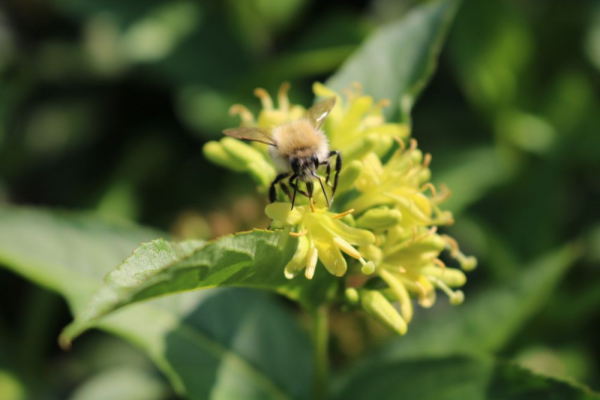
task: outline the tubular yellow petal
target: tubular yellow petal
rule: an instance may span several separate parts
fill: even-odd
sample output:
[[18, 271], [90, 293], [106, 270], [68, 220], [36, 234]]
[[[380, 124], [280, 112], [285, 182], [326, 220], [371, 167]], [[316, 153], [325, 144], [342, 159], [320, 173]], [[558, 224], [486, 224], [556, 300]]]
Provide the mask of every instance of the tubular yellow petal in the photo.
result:
[[328, 218], [326, 219], [322, 219], [321, 226], [329, 232], [333, 237], [340, 237], [351, 244], [356, 245], [367, 245], [375, 242], [375, 237], [373, 233], [364, 229], [352, 228], [340, 221]]
[[310, 249], [307, 260], [306, 267], [305, 275], [308, 280], [312, 279], [314, 275], [315, 270], [318, 259], [318, 253], [317, 248], [314, 247]]
[[292, 258], [285, 267], [285, 270], [284, 270], [286, 278], [290, 279], [296, 276], [297, 272], [304, 268], [306, 265], [308, 257], [309, 259], [310, 244], [309, 240], [304, 236], [299, 238], [298, 239], [298, 244], [295, 252]]
[[380, 125], [372, 127], [367, 130], [367, 133], [375, 133], [379, 135], [387, 135], [400, 138], [405, 138], [409, 136], [410, 132], [410, 128], [407, 124], [385, 123]]
[[387, 229], [398, 224], [402, 220], [402, 215], [399, 210], [386, 208], [377, 208], [368, 210], [359, 218], [357, 220], [357, 227], [375, 230], [380, 230]]
[[347, 164], [340, 174], [338, 185], [338, 192], [342, 193], [350, 189], [354, 184], [360, 175], [362, 171], [362, 162], [355, 160]]
[[314, 244], [318, 252], [318, 258], [332, 275], [339, 276], [344, 275], [347, 269], [347, 264], [338, 247], [332, 241], [328, 242], [314, 239]]
[[350, 143], [346, 148], [344, 154], [344, 158], [349, 161], [359, 159], [363, 157], [372, 151], [378, 143], [378, 139], [377, 135], [371, 134], [353, 143]]
[[298, 223], [302, 220], [302, 213], [298, 207], [291, 209], [291, 203], [276, 202], [270, 204], [266, 206], [265, 211], [268, 217], [278, 222], [283, 223], [287, 225], [294, 225]]

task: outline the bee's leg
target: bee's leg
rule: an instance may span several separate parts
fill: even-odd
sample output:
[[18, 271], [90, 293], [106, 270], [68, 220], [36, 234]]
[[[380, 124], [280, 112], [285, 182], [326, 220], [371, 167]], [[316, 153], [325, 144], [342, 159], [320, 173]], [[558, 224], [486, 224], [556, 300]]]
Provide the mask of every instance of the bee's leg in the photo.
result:
[[305, 196], [310, 196], [305, 192], [298, 188], [297, 174], [293, 174], [289, 179], [288, 182], [289, 184], [294, 190], [292, 198], [292, 210], [295, 204], [295, 200], [297, 192], [299, 192]]
[[285, 194], [290, 200], [292, 199], [292, 195], [288, 187], [284, 182], [280, 182], [280, 186], [282, 190], [283, 190]]
[[334, 182], [332, 192], [332, 200], [337, 188], [339, 176], [340, 172], [342, 168], [342, 157], [339, 151], [335, 150], [330, 152], [329, 157], [336, 156], [335, 173]]
[[[298, 184], [297, 175], [293, 175], [288, 181], [289, 185], [296, 191], [307, 197], [309, 196], [308, 193], [307, 193], [299, 188]], [[295, 179], [295, 183], [294, 181]]]
[[297, 174], [293, 174], [288, 181], [291, 187], [292, 186], [294, 189], [292, 198], [291, 209], [293, 210], [295, 203], [296, 196], [298, 189], [297, 183], [292, 182], [297, 178]]
[[[327, 207], [331, 206], [326, 192], [325, 187], [321, 179], [317, 174], [313, 172], [312, 175], [317, 179], [320, 184], [321, 187], [326, 201]], [[311, 191], [308, 192], [311, 194], [311, 198], [312, 196], [312, 182], [310, 182]], [[307, 188], [309, 184], [310, 183], [307, 183]]]
[[326, 174], [325, 183], [329, 185], [329, 181], [331, 173], [331, 163], [328, 161], [330, 160], [327, 160], [320, 164], [322, 165], [326, 165]]
[[278, 175], [277, 175], [273, 182], [271, 183], [269, 191], [269, 198], [271, 203], [275, 202], [276, 198], [276, 186], [277, 184], [288, 176], [289, 176], [289, 173], [282, 173]]

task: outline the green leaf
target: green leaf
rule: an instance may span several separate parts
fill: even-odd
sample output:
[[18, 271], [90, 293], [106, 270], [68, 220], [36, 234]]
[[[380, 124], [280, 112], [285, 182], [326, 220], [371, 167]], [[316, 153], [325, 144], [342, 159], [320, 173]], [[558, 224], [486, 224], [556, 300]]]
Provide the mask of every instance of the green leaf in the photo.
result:
[[26, 388], [20, 380], [11, 371], [4, 369], [0, 366], [0, 397], [4, 400], [23, 400], [27, 398], [26, 392]]
[[388, 118], [400, 108], [402, 121], [409, 121], [410, 112], [417, 97], [424, 88], [435, 69], [437, 59], [447, 32], [459, 4], [459, 0], [439, 0], [420, 6], [400, 20], [379, 28], [340, 69], [337, 73], [328, 80], [326, 85], [339, 92], [349, 87], [354, 82], [361, 83], [366, 94], [373, 96], [376, 100], [389, 99], [393, 106], [385, 109]]
[[[100, 322], [98, 327], [124, 338], [143, 349], [168, 378], [179, 395], [192, 399], [218, 399], [233, 398], [256, 399], [310, 399], [310, 384], [311, 352], [308, 338], [286, 311], [266, 294], [250, 290], [228, 289], [196, 291], [163, 298], [132, 306], [114, 313]], [[0, 263], [19, 274], [64, 296], [73, 310], [81, 310], [97, 288], [101, 286], [103, 277], [141, 242], [160, 236], [158, 232], [123, 223], [111, 222], [93, 215], [78, 215], [12, 207], [0, 209]]]
[[196, 241], [177, 243], [156, 240], [141, 246], [120, 266], [108, 275], [105, 284], [96, 292], [87, 306], [65, 330], [61, 336], [61, 342], [66, 345], [74, 338], [93, 325], [102, 317], [124, 306], [143, 300], [180, 292], [215, 287], [245, 287], [272, 290], [302, 303], [309, 308], [319, 303], [324, 299], [330, 279], [318, 279], [308, 281], [302, 277], [290, 280], [283, 275], [284, 267], [294, 254], [297, 244], [297, 239], [290, 237], [287, 232], [276, 232], [255, 230], [221, 238], [206, 244]]
[[[443, 165], [436, 164], [440, 173], [435, 177], [436, 182], [446, 184], [452, 191], [452, 195], [444, 204], [444, 208], [450, 210], [455, 215], [462, 214], [466, 208], [480, 199], [492, 189], [507, 181], [511, 174], [506, 162], [500, 157], [497, 150], [491, 147], [480, 147], [453, 153], [444, 160]], [[467, 175], [469, 179], [465, 179]]]
[[382, 349], [378, 357], [391, 360], [425, 357], [437, 357], [458, 354], [483, 354], [501, 349], [527, 320], [544, 306], [552, 291], [578, 256], [580, 250], [573, 246], [567, 246], [542, 257], [531, 265], [526, 267], [518, 278], [505, 285], [483, 291], [479, 296], [467, 297], [464, 305], [446, 309], [430, 310], [420, 323], [416, 321], [410, 326], [406, 336], [393, 341]]
[[533, 399], [556, 400], [575, 400], [600, 399], [600, 396], [583, 387], [551, 378], [541, 376], [506, 362], [496, 362], [486, 359], [456, 358], [380, 364], [358, 374], [345, 376], [334, 398], [347, 400], [358, 399], [406, 399], [417, 400], [424, 399], [447, 400], [529, 400]]
[[116, 399], [141, 400], [159, 400], [167, 398], [168, 391], [163, 383], [154, 376], [146, 371], [130, 367], [117, 367], [104, 371], [92, 377], [79, 386], [71, 396], [69, 400], [93, 400]]

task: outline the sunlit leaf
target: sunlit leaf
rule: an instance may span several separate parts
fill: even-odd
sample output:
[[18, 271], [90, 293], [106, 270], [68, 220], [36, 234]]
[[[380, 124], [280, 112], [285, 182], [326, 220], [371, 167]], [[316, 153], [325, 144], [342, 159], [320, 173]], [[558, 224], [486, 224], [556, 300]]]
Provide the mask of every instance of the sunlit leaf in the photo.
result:
[[98, 374], [92, 377], [79, 386], [68, 400], [99, 400], [112, 399], [145, 400], [158, 400], [165, 399], [168, 392], [163, 383], [159, 381], [156, 377], [142, 370], [129, 367], [117, 367]]
[[532, 399], [557, 400], [577, 400], [600, 399], [600, 396], [583, 387], [551, 378], [533, 374], [529, 371], [505, 362], [496, 362], [486, 359], [450, 358], [444, 359], [379, 364], [354, 375], [345, 376], [334, 398], [347, 400], [368, 398], [385, 400], [390, 399], [407, 399], [416, 400], [425, 399], [448, 400], [528, 400]]
[[336, 90], [341, 91], [350, 87], [352, 83], [357, 82], [361, 84], [366, 94], [373, 96], [377, 100], [388, 98], [393, 105], [385, 110], [389, 118], [399, 107], [402, 120], [409, 120], [409, 115], [416, 98], [424, 88], [434, 71], [443, 42], [458, 5], [459, 0], [439, 0], [417, 7], [400, 20], [384, 26], [375, 31], [355, 53], [326, 84]]
[[[193, 399], [237, 398], [252, 399], [276, 398], [285, 399], [305, 399], [310, 397], [310, 350], [307, 337], [285, 310], [268, 296], [257, 291], [230, 289], [197, 291], [159, 299], [123, 309], [102, 320], [97, 326], [122, 337], [133, 343], [145, 352], [167, 376], [177, 392], [183, 397]], [[161, 236], [158, 232], [128, 224], [108, 221], [93, 215], [80, 215], [10, 207], [0, 209], [0, 264], [27, 278], [64, 296], [74, 311], [81, 310], [97, 288], [102, 285], [102, 277], [131, 253], [141, 243]]]
[[[252, 231], [221, 238], [207, 244], [196, 241], [175, 243], [158, 240], [142, 245], [120, 266], [107, 276], [105, 285], [96, 292], [87, 306], [65, 330], [61, 338], [66, 343], [94, 324], [101, 317], [128, 304], [147, 299], [191, 290], [215, 287], [245, 287], [272, 290], [310, 306], [323, 300], [327, 287], [319, 284], [322, 280], [309, 281], [303, 278], [288, 280], [283, 273], [283, 269], [294, 253], [297, 239], [293, 239], [285, 232]], [[325, 286], [331, 280], [324, 280]]]

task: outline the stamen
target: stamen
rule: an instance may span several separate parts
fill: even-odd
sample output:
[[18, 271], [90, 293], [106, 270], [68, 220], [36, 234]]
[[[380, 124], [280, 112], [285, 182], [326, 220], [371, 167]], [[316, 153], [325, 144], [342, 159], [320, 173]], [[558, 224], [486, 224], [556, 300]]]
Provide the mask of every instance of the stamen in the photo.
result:
[[449, 288], [444, 282], [434, 277], [430, 276], [425, 277], [437, 287], [446, 293], [449, 298], [452, 305], [456, 305], [461, 304], [464, 300], [464, 294], [461, 290], [454, 291]]
[[340, 219], [354, 212], [356, 210], [352, 209], [350, 209], [344, 212], [340, 213], [339, 213], [331, 217], [333, 219]]
[[379, 109], [387, 107], [391, 105], [391, 101], [388, 99], [381, 99], [383, 100], [379, 100], [374, 106], [375, 109]]
[[437, 203], [432, 201], [431, 205], [437, 217], [430, 222], [439, 225], [449, 225], [454, 223], [454, 220], [452, 212], [448, 211], [444, 211], [440, 209]]
[[295, 237], [301, 237], [307, 235], [308, 231], [309, 230], [304, 230], [300, 232], [289, 232], [289, 235]]
[[423, 160], [422, 164], [424, 168], [426, 168], [430, 165], [432, 157], [430, 153], [426, 153]]
[[412, 138], [410, 140], [410, 146], [408, 150], [410, 152], [414, 151], [417, 147], [417, 143], [416, 139]]
[[451, 251], [450, 255], [460, 263], [462, 269], [466, 271], [473, 270], [477, 265], [477, 261], [475, 257], [471, 256], [466, 256], [461, 252], [455, 239], [454, 239], [447, 235], [442, 235], [442, 237], [447, 243]]
[[278, 103], [279, 107], [282, 111], [287, 112], [289, 108], [289, 100], [287, 94], [291, 86], [289, 82], [283, 82], [280, 87], [279, 89], [278, 96]]
[[256, 88], [254, 91], [254, 95], [259, 98], [261, 102], [264, 109], [267, 110], [273, 110], [273, 104], [272, 100], [270, 96], [266, 90], [262, 88]]
[[315, 272], [315, 268], [317, 263], [318, 257], [318, 253], [317, 249], [313, 247], [310, 251], [307, 262], [305, 273], [306, 278], [310, 280], [313, 278]]
[[397, 143], [398, 143], [400, 147], [399, 149], [399, 153], [403, 153], [404, 152], [406, 148], [406, 144], [405, 143], [402, 139], [398, 137], [394, 137], [394, 141], [395, 139]]
[[363, 89], [362, 85], [358, 82], [352, 82], [351, 85], [355, 90], [357, 95], [361, 95], [363, 90]]
[[414, 283], [417, 288], [418, 288], [421, 293], [421, 297], [424, 298], [426, 298], [427, 294], [427, 292], [425, 288], [422, 284], [422, 283], [417, 281], [415, 282]]
[[339, 237], [335, 237], [333, 240], [337, 247], [344, 252], [350, 256], [358, 260], [362, 260], [361, 264], [364, 260], [361, 255], [356, 249], [343, 239]]
[[444, 184], [443, 183], [439, 185], [440, 187], [439, 193], [437, 198], [433, 199], [437, 205], [438, 204], [441, 203], [445, 201], [451, 196], [451, 192], [449, 188]]
[[370, 275], [374, 272], [375, 272], [376, 267], [374, 262], [372, 261], [366, 261], [361, 257], [359, 260], [362, 266], [361, 268], [361, 272], [366, 275]]
[[433, 261], [433, 263], [437, 265], [443, 269], [446, 269], [446, 266], [444, 262], [438, 258], [435, 258]]
[[446, 242], [448, 246], [451, 251], [450, 255], [452, 256], [450, 257], [456, 258], [457, 254], [459, 253], [459, 249], [457, 241], [449, 236], [444, 234], [445, 235], [441, 235], [441, 236]]
[[253, 114], [244, 106], [240, 104], [236, 104], [232, 106], [231, 106], [229, 110], [229, 113], [231, 116], [240, 115], [243, 125], [254, 125], [255, 122]]
[[434, 186], [431, 182], [428, 182], [428, 183], [422, 186], [420, 190], [421, 192], [425, 192], [428, 188], [430, 190], [432, 195], [434, 198], [437, 197], [437, 192]]
[[312, 196], [309, 200], [309, 205], [311, 209], [311, 210], [313, 213], [317, 211], [316, 210], [314, 204], [314, 202]]

